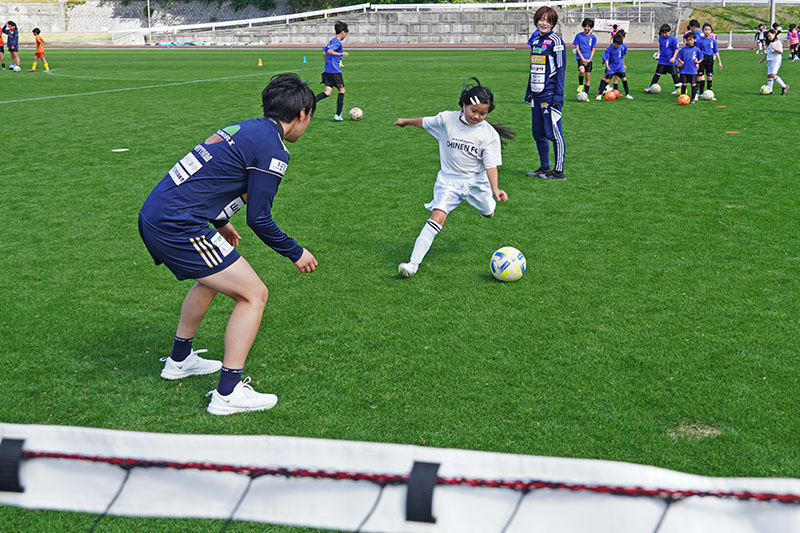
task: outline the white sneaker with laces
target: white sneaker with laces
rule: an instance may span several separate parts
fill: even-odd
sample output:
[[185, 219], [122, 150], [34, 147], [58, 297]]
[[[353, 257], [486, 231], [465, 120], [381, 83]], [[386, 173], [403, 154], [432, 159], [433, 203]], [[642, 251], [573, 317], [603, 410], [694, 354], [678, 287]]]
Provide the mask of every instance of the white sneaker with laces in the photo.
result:
[[211, 374], [220, 370], [222, 366], [222, 361], [203, 359], [196, 354], [207, 352], [209, 350], [203, 349], [201, 350], [192, 350], [188, 357], [184, 360], [180, 362], [176, 362], [170, 357], [161, 358], [160, 361], [165, 362], [165, 366], [161, 373], [162, 378], [168, 380], [175, 380], [190, 376]]
[[398, 273], [403, 277], [408, 278], [413, 277], [416, 273], [418, 269], [418, 264], [410, 262], [406, 263], [401, 263], [398, 267]]
[[277, 396], [273, 394], [261, 393], [256, 392], [250, 384], [251, 378], [248, 376], [237, 384], [231, 394], [224, 396], [220, 394], [216, 389], [208, 392], [205, 396], [211, 396], [211, 400], [207, 409], [207, 412], [214, 415], [228, 415], [238, 413], [266, 410], [275, 406], [278, 400]]
[[631, 100], [635, 98], [632, 95], [628, 94], [624, 97], [629, 100]]

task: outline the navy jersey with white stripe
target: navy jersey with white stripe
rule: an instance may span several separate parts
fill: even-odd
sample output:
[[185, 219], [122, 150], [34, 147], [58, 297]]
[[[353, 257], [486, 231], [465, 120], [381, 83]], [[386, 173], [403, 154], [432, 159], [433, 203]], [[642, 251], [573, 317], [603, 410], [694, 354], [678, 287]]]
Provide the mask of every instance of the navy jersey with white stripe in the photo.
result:
[[537, 30], [527, 42], [531, 49], [530, 56], [530, 72], [528, 85], [526, 91], [526, 102], [533, 99], [542, 100], [551, 100], [559, 102], [563, 102], [566, 54], [564, 42], [554, 31], [544, 35], [540, 35]]
[[141, 209], [140, 214], [149, 225], [162, 234], [175, 235], [196, 235], [207, 229], [209, 221], [221, 226], [247, 203], [247, 223], [264, 243], [295, 262], [301, 257], [303, 249], [280, 229], [271, 216], [273, 201], [289, 162], [289, 154], [281, 138], [280, 125], [270, 118], [259, 118], [239, 122], [218, 131], [177, 162], [151, 192]]

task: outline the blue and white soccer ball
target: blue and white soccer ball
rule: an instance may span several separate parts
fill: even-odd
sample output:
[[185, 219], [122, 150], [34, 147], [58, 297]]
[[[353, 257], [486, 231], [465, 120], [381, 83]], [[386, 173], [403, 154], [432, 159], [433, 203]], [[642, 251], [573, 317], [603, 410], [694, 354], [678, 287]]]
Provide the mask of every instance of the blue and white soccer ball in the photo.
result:
[[653, 55], [653, 59], [655, 60], [659, 60], [660, 56], [660, 52], [658, 51], [656, 51]]
[[509, 246], [501, 248], [494, 252], [491, 259], [490, 268], [493, 276], [500, 281], [507, 282], [511, 282], [519, 280], [523, 275], [526, 269], [526, 261], [525, 257], [518, 249]]

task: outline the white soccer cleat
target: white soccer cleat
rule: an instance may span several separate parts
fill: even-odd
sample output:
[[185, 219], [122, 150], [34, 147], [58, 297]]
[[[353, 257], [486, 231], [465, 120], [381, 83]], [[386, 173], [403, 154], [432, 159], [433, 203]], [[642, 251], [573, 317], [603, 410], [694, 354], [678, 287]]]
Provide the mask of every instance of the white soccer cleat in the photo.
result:
[[249, 384], [252, 378], [248, 377], [238, 383], [230, 394], [226, 396], [221, 395], [216, 389], [208, 392], [205, 396], [211, 396], [211, 400], [207, 408], [207, 412], [214, 415], [227, 415], [246, 412], [260, 411], [270, 409], [276, 405], [278, 400], [277, 396], [273, 394], [263, 393], [257, 393]]
[[418, 264], [410, 262], [406, 263], [401, 263], [398, 267], [398, 273], [403, 277], [408, 278], [413, 277], [416, 273], [418, 269]]
[[204, 349], [202, 350], [192, 350], [188, 357], [179, 363], [168, 357], [162, 358], [159, 360], [166, 363], [161, 373], [162, 378], [168, 380], [175, 380], [196, 375], [205, 375], [217, 372], [221, 369], [222, 365], [220, 361], [201, 358], [197, 354], [209, 351]]
[[602, 95], [598, 94], [595, 99], [599, 101], [603, 99]]
[[631, 100], [635, 98], [632, 95], [628, 94], [624, 97], [629, 100]]

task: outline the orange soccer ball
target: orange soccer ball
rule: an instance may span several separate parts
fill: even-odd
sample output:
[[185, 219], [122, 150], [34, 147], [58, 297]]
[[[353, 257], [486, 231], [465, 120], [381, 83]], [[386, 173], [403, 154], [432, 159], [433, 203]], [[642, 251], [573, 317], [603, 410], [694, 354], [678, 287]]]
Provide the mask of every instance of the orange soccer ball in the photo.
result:
[[614, 95], [615, 99], [619, 99], [621, 97], [621, 93], [616, 89], [612, 89], [612, 91], [610, 91], [614, 93]]
[[689, 95], [687, 94], [681, 94], [678, 98], [678, 104], [681, 105], [689, 105], [691, 99]]
[[616, 95], [613, 90], [609, 91], [604, 94], [604, 99], [607, 101], [613, 101], [617, 98]]

